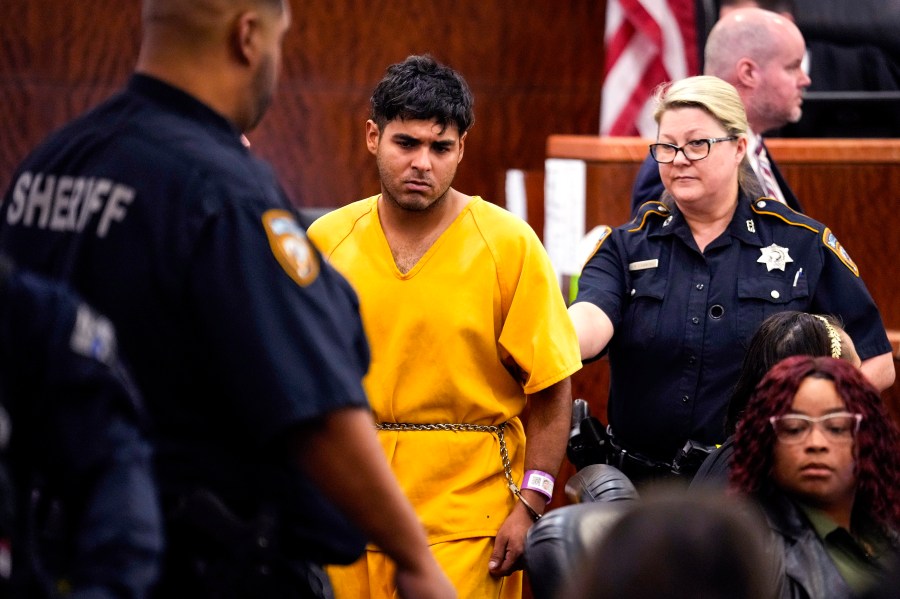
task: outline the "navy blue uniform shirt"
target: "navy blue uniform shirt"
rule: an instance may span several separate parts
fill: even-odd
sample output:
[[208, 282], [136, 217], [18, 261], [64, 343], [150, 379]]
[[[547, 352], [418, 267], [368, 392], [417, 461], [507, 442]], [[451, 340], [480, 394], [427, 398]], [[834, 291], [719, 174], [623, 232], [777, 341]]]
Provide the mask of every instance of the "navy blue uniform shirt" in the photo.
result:
[[232, 123], [191, 96], [156, 79], [135, 74], [125, 90], [50, 136], [19, 168], [4, 199], [0, 221], [0, 246], [24, 266], [69, 282], [117, 327], [123, 356], [134, 375], [155, 424], [160, 483], [164, 496], [175, 496], [198, 485], [213, 489], [239, 514], [251, 516], [263, 496], [291, 513], [283, 529], [296, 536], [298, 551], [309, 551], [316, 560], [351, 560], [365, 545], [362, 536], [301, 475], [271, 450], [290, 428], [346, 406], [367, 407], [361, 379], [368, 367], [369, 354], [354, 293], [346, 281], [318, 257], [268, 165], [252, 156]]
[[[9, 415], [11, 435], [7, 460], [18, 496], [14, 512], [17, 528], [12, 538], [12, 596], [33, 596], [24, 590], [40, 581], [52, 584], [63, 577], [76, 593], [90, 588], [93, 597], [143, 597], [158, 575], [162, 550], [162, 528], [139, 395], [117, 359], [115, 332], [108, 320], [98, 315], [61, 285], [22, 271], [7, 272], [9, 265], [0, 257], [0, 380], [0, 401]], [[56, 499], [72, 528], [52, 527], [64, 537], [49, 536], [28, 528], [44, 521], [40, 516], [35, 517], [29, 504], [39, 496]], [[43, 565], [38, 569], [32, 560], [37, 551]]]
[[615, 332], [608, 346], [611, 374], [608, 417], [617, 438], [626, 448], [660, 460], [671, 460], [689, 438], [707, 444], [722, 443], [727, 403], [750, 338], [765, 318], [779, 311], [794, 310], [839, 316], [863, 360], [891, 351], [879, 312], [849, 256], [825, 226], [773, 200], [741, 198], [727, 230], [700, 253], [686, 221], [678, 211], [657, 202], [645, 204], [633, 222], [610, 231], [582, 271], [577, 299], [595, 304], [611, 319]]

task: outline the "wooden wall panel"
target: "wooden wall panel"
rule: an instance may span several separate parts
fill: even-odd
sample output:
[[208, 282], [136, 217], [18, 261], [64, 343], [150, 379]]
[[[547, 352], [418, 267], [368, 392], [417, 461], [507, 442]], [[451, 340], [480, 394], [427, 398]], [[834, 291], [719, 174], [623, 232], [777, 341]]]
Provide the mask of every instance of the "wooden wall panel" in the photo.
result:
[[74, 2], [59, 0], [1, 0], [0, 5], [0, 140], [0, 184], [5, 192], [14, 169], [32, 147], [51, 131], [110, 95], [127, 79], [137, 56], [139, 30], [139, 2], [115, 0], [81, 0]]
[[[591, 0], [495, 2], [472, 0], [418, 2], [345, 0], [310, 2], [291, 0], [293, 24], [285, 42], [283, 74], [275, 103], [260, 127], [249, 135], [255, 151], [272, 162], [291, 199], [299, 206], [338, 206], [379, 191], [373, 160], [365, 148], [363, 134], [370, 92], [388, 65], [414, 53], [428, 52], [458, 69], [467, 79], [476, 97], [476, 124], [469, 136], [456, 187], [502, 204], [500, 181], [507, 168], [543, 168], [545, 139], [552, 133], [594, 134], [599, 129], [599, 105], [603, 63], [602, 38], [605, 3]], [[0, 121], [4, 133], [0, 148], [0, 187], [8, 185], [15, 167], [30, 149], [51, 130], [105, 98], [127, 79], [137, 56], [140, 31], [140, 2], [136, 0], [1, 0], [0, 5]]]

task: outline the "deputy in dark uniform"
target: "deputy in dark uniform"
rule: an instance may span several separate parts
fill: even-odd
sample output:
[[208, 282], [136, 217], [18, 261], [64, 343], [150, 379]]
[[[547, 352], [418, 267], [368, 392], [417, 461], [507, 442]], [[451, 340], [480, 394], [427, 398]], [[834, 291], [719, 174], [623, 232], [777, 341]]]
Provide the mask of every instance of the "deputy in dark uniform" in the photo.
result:
[[162, 552], [162, 528], [142, 410], [137, 392], [117, 358], [115, 332], [109, 321], [95, 313], [63, 286], [15, 269], [7, 258], [0, 255], [0, 450], [8, 477], [1, 492], [4, 502], [12, 500], [10, 520], [2, 522], [5, 543], [0, 543], [0, 597], [44, 597], [58, 589], [68, 589], [74, 597], [144, 597], [158, 575]]
[[747, 341], [766, 317], [778, 311], [795, 310], [837, 315], [855, 343], [866, 375], [882, 389], [893, 383], [894, 373], [890, 349], [881, 318], [852, 260], [827, 227], [769, 198], [759, 198], [751, 175], [738, 178], [745, 166], [747, 120], [734, 87], [715, 77], [694, 77], [675, 83], [661, 93], [656, 113], [660, 142], [652, 147], [667, 188], [666, 202], [648, 202], [630, 224], [608, 231], [581, 273], [578, 296], [570, 309], [585, 360], [608, 349], [612, 376], [608, 412], [615, 447], [626, 474], [638, 479], [668, 470], [688, 440], [707, 445], [723, 442], [727, 400], [736, 381]]
[[169, 537], [160, 596], [324, 596], [329, 592], [315, 565], [356, 559], [368, 536], [397, 562], [397, 583], [405, 597], [450, 597], [453, 591], [428, 551], [423, 530], [383, 459], [361, 383], [370, 359], [354, 293], [344, 279], [322, 261], [268, 166], [250, 155], [241, 133], [257, 125], [273, 95], [281, 58], [281, 43], [290, 21], [289, 6], [282, 0], [144, 0], [144, 36], [136, 73], [122, 92], [51, 136], [21, 165], [4, 200], [0, 222], [0, 245], [27, 266], [69, 281], [118, 327], [122, 348], [155, 423], [159, 480]]

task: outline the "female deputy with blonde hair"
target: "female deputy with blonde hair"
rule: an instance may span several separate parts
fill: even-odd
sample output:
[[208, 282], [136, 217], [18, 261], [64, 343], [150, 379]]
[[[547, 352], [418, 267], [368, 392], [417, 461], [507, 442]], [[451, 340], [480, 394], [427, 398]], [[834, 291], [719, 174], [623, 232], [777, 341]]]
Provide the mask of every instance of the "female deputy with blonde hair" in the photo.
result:
[[607, 229], [580, 276], [578, 297], [569, 310], [577, 332], [583, 360], [609, 353], [611, 380], [608, 408], [612, 452], [610, 461], [637, 482], [672, 473], [693, 474], [679, 465], [684, 448], [721, 443], [725, 438], [724, 424], [729, 395], [737, 379], [747, 342], [766, 317], [785, 310], [832, 314], [839, 318], [856, 346], [865, 375], [882, 390], [895, 380], [891, 351], [881, 317], [851, 258], [826, 226], [762, 196], [747, 163], [747, 118], [735, 87], [715, 77], [699, 76], [679, 81], [658, 90], [657, 143], [649, 145], [666, 189], [661, 201], [645, 203], [632, 222], [615, 229]]

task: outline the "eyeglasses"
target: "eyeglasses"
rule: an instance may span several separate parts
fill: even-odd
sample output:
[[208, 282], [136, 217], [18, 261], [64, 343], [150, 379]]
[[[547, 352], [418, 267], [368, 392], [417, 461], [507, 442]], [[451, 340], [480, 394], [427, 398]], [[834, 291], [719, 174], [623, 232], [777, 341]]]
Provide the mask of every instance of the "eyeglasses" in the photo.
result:
[[681, 151], [687, 160], [694, 161], [702, 160], [708, 156], [712, 145], [719, 142], [732, 141], [739, 139], [735, 136], [730, 136], [726, 137], [690, 140], [681, 147], [672, 144], [664, 143], [657, 143], [649, 145], [651, 155], [656, 162], [663, 164], [668, 164], [674, 162], [678, 152]]
[[796, 444], [805, 441], [814, 425], [818, 425], [820, 429], [828, 440], [837, 443], [845, 444], [851, 442], [858, 431], [863, 415], [858, 413], [838, 412], [813, 418], [808, 416], [795, 414], [769, 417], [769, 420], [779, 441], [788, 444]]

